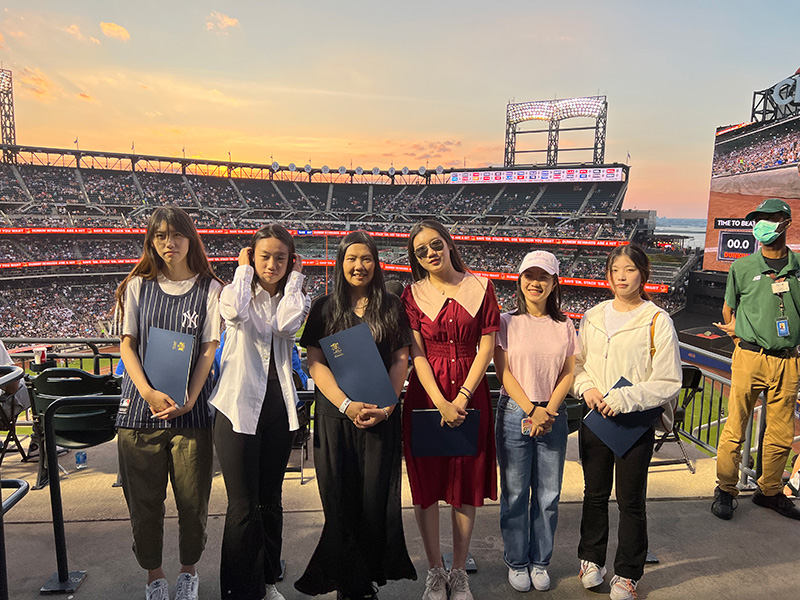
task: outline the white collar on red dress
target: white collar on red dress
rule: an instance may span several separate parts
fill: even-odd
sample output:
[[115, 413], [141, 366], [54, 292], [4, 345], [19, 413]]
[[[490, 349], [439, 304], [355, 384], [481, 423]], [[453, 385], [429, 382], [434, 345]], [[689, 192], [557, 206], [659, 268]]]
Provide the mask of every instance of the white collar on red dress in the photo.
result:
[[[468, 272], [458, 285], [452, 298], [474, 318], [477, 314], [482, 304], [488, 284], [488, 279]], [[448, 298], [447, 296], [436, 289], [431, 282], [429, 276], [412, 284], [412, 293], [415, 301], [420, 309], [431, 321], [435, 320]]]

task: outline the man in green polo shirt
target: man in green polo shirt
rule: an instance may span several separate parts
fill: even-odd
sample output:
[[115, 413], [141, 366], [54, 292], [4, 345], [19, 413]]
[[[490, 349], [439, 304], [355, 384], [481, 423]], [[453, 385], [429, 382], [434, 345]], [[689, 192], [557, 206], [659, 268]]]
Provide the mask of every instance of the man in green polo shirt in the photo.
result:
[[713, 514], [722, 519], [731, 519], [736, 505], [733, 500], [738, 493], [739, 468], [746, 427], [760, 393], [764, 394], [763, 409], [767, 412], [762, 451], [762, 473], [752, 499], [755, 504], [772, 509], [784, 516], [800, 520], [800, 510], [782, 492], [782, 477], [794, 436], [794, 410], [798, 388], [798, 347], [800, 335], [800, 260], [786, 245], [786, 231], [791, 223], [791, 209], [786, 202], [772, 197], [761, 203], [746, 219], [756, 221], [753, 234], [761, 244], [759, 251], [734, 261], [729, 272], [723, 309], [723, 323], [715, 324], [737, 340], [732, 360], [730, 396], [728, 402], [728, 417], [720, 438], [717, 454], [717, 474], [718, 482], [712, 507]]

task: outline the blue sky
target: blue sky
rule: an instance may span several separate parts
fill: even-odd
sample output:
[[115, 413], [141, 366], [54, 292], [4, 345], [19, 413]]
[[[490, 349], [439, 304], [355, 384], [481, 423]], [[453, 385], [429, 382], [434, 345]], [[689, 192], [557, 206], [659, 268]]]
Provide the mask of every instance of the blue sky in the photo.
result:
[[609, 102], [606, 160], [624, 162], [630, 152], [632, 172], [626, 207], [657, 208], [660, 216], [706, 216], [714, 127], [749, 120], [752, 91], [767, 88], [800, 68], [794, 2], [771, 2], [768, 9], [752, 2], [573, 2], [556, 8], [553, 3], [509, 1], [479, 2], [263, 2], [25, 2], [9, 0], [0, 15], [0, 61], [13, 71], [18, 143], [72, 148], [76, 135], [83, 149], [127, 151], [135, 140], [137, 152], [194, 156], [266, 162], [364, 166], [479, 166], [502, 163], [506, 102], [605, 94]]

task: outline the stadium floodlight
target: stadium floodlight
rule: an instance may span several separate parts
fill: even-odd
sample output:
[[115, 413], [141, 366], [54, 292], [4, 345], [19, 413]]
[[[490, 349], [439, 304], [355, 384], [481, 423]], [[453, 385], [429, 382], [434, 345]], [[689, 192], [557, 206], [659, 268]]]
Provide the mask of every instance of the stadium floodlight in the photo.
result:
[[288, 169], [292, 172], [296, 171], [297, 167], [296, 167], [295, 163], [290, 163]]
[[310, 173], [312, 169], [311, 165], [310, 164], [306, 164], [303, 169], [306, 173]]
[[582, 97], [548, 101], [541, 101], [517, 103], [513, 104], [509, 103], [507, 107], [507, 120], [509, 124], [517, 124], [529, 120], [558, 121], [569, 118], [580, 117], [598, 118], [606, 105], [606, 96], [597, 96], [595, 97]]
[[421, 176], [425, 174], [427, 169], [426, 168], [425, 166], [420, 166], [418, 170], [419, 174]]
[[391, 166], [388, 171], [389, 175], [392, 177], [395, 175], [396, 171], [394, 167], [392, 166]]
[[276, 161], [271, 164], [272, 171], [276, 172], [279, 170], [280, 166], [278, 162]]
[[345, 174], [347, 170], [345, 166], [340, 166], [338, 169], [339, 174], [345, 175], [343, 174]]
[[0, 92], [8, 92], [12, 90], [12, 71], [5, 69], [0, 69]]
[[380, 174], [380, 168], [376, 166], [377, 167], [373, 167], [372, 171], [372, 175], [377, 176]]
[[405, 176], [409, 174], [409, 170], [407, 166], [406, 168], [405, 165], [402, 169], [402, 174]]
[[323, 165], [321, 169], [322, 173], [324, 174], [328, 174], [330, 171], [330, 167], [327, 165]]
[[364, 171], [362, 167], [360, 166], [358, 166], [355, 171], [358, 176], [362, 175]]

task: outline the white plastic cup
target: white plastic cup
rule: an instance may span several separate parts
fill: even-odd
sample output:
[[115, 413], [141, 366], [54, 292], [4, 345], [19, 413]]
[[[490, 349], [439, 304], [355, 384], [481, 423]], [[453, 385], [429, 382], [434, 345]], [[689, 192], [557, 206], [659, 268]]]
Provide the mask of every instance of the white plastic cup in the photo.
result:
[[45, 346], [38, 346], [33, 348], [34, 356], [34, 360], [35, 364], [41, 364], [47, 361], [47, 350]]

